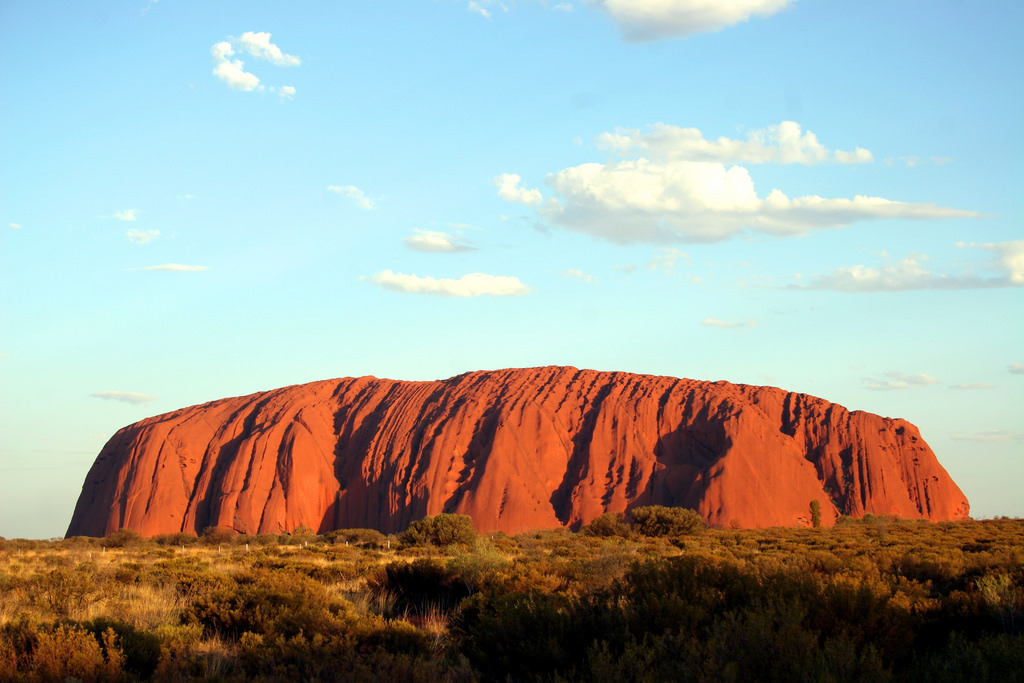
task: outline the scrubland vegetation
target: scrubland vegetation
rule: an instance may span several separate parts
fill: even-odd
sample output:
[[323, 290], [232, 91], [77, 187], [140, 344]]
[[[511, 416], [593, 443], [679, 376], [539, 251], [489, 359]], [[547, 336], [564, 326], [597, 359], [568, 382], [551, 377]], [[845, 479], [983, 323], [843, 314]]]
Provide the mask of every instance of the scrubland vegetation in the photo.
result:
[[744, 530], [706, 529], [692, 511], [655, 508], [634, 512], [632, 521], [608, 514], [577, 532], [545, 531], [514, 536], [476, 534], [465, 516], [443, 515], [414, 523], [404, 534], [388, 537], [371, 530], [341, 530], [318, 536], [303, 528], [288, 536], [238, 536], [225, 529], [208, 529], [201, 538], [178, 533], [145, 540], [126, 530], [103, 539], [83, 538], [50, 541], [0, 540], [0, 681], [185, 681], [519, 681], [1024, 681], [1024, 519], [932, 524], [872, 517], [827, 528]]

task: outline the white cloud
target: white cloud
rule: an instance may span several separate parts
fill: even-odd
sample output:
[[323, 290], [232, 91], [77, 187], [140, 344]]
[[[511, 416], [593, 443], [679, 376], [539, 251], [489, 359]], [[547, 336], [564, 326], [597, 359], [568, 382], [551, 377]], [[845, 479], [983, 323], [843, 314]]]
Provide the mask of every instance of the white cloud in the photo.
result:
[[113, 217], [118, 220], [127, 221], [136, 221], [137, 219], [136, 213], [134, 209], [126, 209], [128, 210], [119, 211], [114, 213]]
[[245, 71], [243, 61], [235, 59], [228, 59], [235, 54], [230, 42], [222, 41], [210, 48], [215, 61], [215, 66], [212, 73], [218, 78], [227, 84], [232, 90], [245, 91], [253, 91], [259, 87], [259, 78], [253, 74]]
[[727, 321], [712, 317], [707, 317], [700, 324], [703, 326], [724, 329], [740, 329], [757, 327], [758, 323], [754, 321]]
[[1024, 240], [1016, 240], [998, 243], [958, 243], [957, 246], [961, 248], [977, 248], [996, 253], [992, 265], [1004, 273], [1011, 284], [1018, 285], [1024, 285]]
[[436, 253], [452, 253], [470, 251], [475, 249], [460, 236], [438, 231], [413, 228], [414, 235], [405, 238], [401, 241], [408, 248], [416, 251]]
[[970, 441], [986, 443], [995, 443], [1024, 444], [1024, 432], [1018, 431], [991, 430], [991, 431], [955, 435], [950, 438], [961, 441]]
[[10, 223], [9, 222], [8, 227], [14, 229], [21, 229], [22, 225], [15, 223]]
[[205, 271], [210, 268], [206, 266], [188, 265], [169, 263], [161, 265], [133, 268], [129, 269], [135, 271], [159, 271], [182, 272], [196, 272]]
[[477, 2], [469, 2], [467, 6], [467, 10], [471, 12], [479, 14], [485, 18], [490, 19], [491, 17], [490, 12], [484, 8]]
[[646, 132], [634, 129], [601, 134], [597, 139], [597, 147], [621, 154], [640, 154], [657, 161], [685, 160], [730, 163], [754, 163], [813, 164], [832, 162], [847, 164], [872, 162], [873, 157], [870, 151], [859, 147], [855, 151], [830, 150], [820, 143], [814, 133], [802, 130], [800, 124], [792, 121], [784, 121], [776, 125], [748, 133], [746, 141], [722, 137], [712, 141], [705, 138], [699, 129], [681, 127], [659, 123], [649, 126]]
[[938, 384], [938, 380], [931, 376], [926, 374], [918, 374], [910, 375], [897, 371], [892, 371], [884, 374], [888, 379], [878, 379], [864, 378], [866, 388], [874, 390], [899, 390], [922, 386]]
[[245, 32], [236, 42], [239, 48], [244, 50], [254, 57], [266, 60], [278, 66], [297, 66], [301, 64], [301, 60], [297, 57], [283, 53], [278, 46], [270, 42], [271, 34], [268, 32]]
[[[270, 42], [271, 33], [246, 32], [239, 38], [231, 38], [217, 43], [210, 49], [215, 63], [213, 74], [228, 85], [232, 90], [245, 91], [263, 90], [259, 79], [255, 74], [245, 71], [244, 62], [239, 59], [232, 59], [236, 54], [236, 48], [247, 52], [256, 58], [268, 61], [278, 66], [297, 66], [302, 62], [298, 57], [283, 53], [279, 47]], [[278, 92], [284, 97], [292, 97], [296, 90], [290, 86], [284, 86]]]
[[1024, 286], [1024, 239], [1010, 242], [977, 244], [960, 242], [956, 245], [961, 248], [979, 248], [995, 253], [994, 257], [986, 266], [1000, 275], [993, 277], [982, 277], [969, 272], [959, 275], [935, 274], [925, 264], [927, 256], [913, 255], [892, 263], [886, 263], [878, 267], [859, 265], [838, 268], [829, 274], [813, 276], [806, 285], [792, 285], [792, 289], [825, 290], [835, 290], [855, 293], [862, 292], [897, 291], [932, 289], [948, 290], [957, 289], [971, 289], [1014, 286]]
[[641, 42], [684, 37], [697, 33], [717, 31], [728, 26], [746, 21], [753, 16], [766, 17], [777, 12], [796, 0], [583, 0], [588, 4], [608, 14], [619, 26], [627, 41]]
[[1008, 366], [1008, 371], [1012, 374], [1024, 374], [1024, 363], [1017, 362], [1019, 363], [1013, 363]]
[[591, 274], [584, 273], [583, 271], [576, 269], [565, 269], [562, 274], [566, 277], [577, 279], [579, 279], [588, 284], [598, 284], [599, 280], [598, 277]]
[[985, 383], [962, 383], [964, 384], [952, 385], [949, 388], [956, 390], [986, 390], [994, 388], [992, 385]]
[[758, 196], [748, 170], [740, 166], [727, 167], [717, 162], [674, 161], [654, 162], [643, 158], [609, 163], [586, 163], [548, 175], [547, 182], [556, 196], [545, 202], [539, 191], [519, 188], [520, 176], [506, 173], [497, 180], [500, 197], [538, 207], [538, 215], [556, 225], [621, 244], [724, 241], [746, 229], [779, 236], [800, 235], [818, 229], [843, 227], [855, 221], [877, 219], [931, 219], [977, 217], [977, 213], [927, 204], [898, 202], [878, 197], [857, 196], [852, 199], [831, 199], [813, 195], [791, 199], [776, 188], [763, 199]]
[[89, 396], [106, 400], [111, 400], [133, 404], [141, 404], [155, 400], [155, 397], [144, 394], [133, 392], [111, 391], [100, 391], [89, 394]]
[[670, 247], [658, 249], [657, 255], [650, 260], [647, 265], [647, 270], [652, 270], [661, 269], [667, 271], [671, 271], [675, 269], [676, 262], [681, 259], [685, 261], [688, 266], [690, 258], [688, 254], [676, 248]]
[[126, 236], [130, 242], [138, 244], [145, 244], [159, 238], [160, 232], [159, 230], [154, 230], [142, 231], [133, 229], [126, 232]]
[[339, 186], [331, 185], [326, 189], [331, 192], [353, 199], [358, 207], [365, 210], [371, 210], [375, 208], [373, 201], [365, 195], [363, 191], [354, 186]]
[[395, 292], [439, 295], [456, 297], [495, 296], [512, 296], [530, 293], [530, 288], [525, 285], [516, 277], [490, 275], [482, 273], [471, 273], [457, 279], [422, 277], [411, 274], [394, 273], [389, 269], [376, 274], [368, 279], [372, 283]]
[[494, 180], [494, 184], [499, 188], [498, 195], [506, 201], [522, 203], [531, 206], [537, 206], [544, 200], [539, 190], [522, 188], [518, 186], [522, 179], [519, 175], [506, 173], [501, 175]]

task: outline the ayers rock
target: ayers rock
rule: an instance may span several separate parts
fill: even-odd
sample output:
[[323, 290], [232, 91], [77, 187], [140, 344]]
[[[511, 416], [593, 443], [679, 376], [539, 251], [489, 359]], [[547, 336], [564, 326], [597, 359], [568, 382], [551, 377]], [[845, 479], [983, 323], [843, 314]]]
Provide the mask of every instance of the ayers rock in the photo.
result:
[[910, 422], [847, 409], [814, 397], [773, 388], [561, 367], [472, 372], [442, 381], [397, 381], [367, 377], [322, 381], [203, 404], [143, 420], [118, 431], [102, 449], [85, 482], [67, 535], [103, 536], [124, 527], [149, 535], [225, 526], [250, 534], [288, 532], [302, 525], [320, 531], [364, 527], [390, 532], [403, 530], [412, 520], [444, 512], [469, 514], [479, 530], [511, 533], [584, 524], [605, 512], [652, 504], [696, 508], [712, 525], [747, 527], [808, 525], [810, 501], [820, 500], [823, 522], [830, 525], [839, 513], [855, 517], [870, 513], [939, 521], [967, 518], [969, 503]]

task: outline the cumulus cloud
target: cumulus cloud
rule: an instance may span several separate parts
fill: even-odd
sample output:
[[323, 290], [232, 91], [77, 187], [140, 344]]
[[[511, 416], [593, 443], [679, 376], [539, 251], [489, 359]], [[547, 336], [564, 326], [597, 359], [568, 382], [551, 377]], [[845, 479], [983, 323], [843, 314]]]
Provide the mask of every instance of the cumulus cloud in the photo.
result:
[[717, 31], [729, 26], [746, 21], [752, 17], [769, 17], [792, 3], [796, 0], [583, 0], [588, 4], [608, 14], [618, 25], [626, 40], [634, 42], [647, 42], [663, 39], [680, 38], [699, 33]]
[[539, 191], [519, 188], [520, 176], [505, 173], [497, 181], [501, 198], [537, 207], [539, 216], [556, 225], [621, 244], [644, 243], [712, 242], [726, 240], [747, 229], [778, 236], [802, 235], [814, 230], [843, 227], [855, 221], [878, 219], [932, 219], [978, 217], [976, 212], [946, 208], [932, 204], [899, 202], [878, 197], [824, 198], [816, 195], [790, 198], [776, 188], [761, 199], [746, 168], [713, 162], [678, 161], [656, 162], [644, 158], [606, 163], [584, 163], [547, 176], [547, 183], [556, 195], [545, 202]]
[[537, 206], [544, 200], [539, 190], [523, 188], [519, 186], [521, 179], [520, 175], [507, 173], [501, 175], [494, 180], [494, 184], [498, 187], [498, 195], [503, 199], [507, 201], [521, 203], [531, 206]]
[[279, 95], [284, 98], [291, 99], [295, 95], [296, 91], [295, 87], [289, 86], [283, 86], [278, 90]]
[[373, 201], [365, 195], [363, 191], [356, 187], [351, 185], [345, 186], [340, 186], [330, 185], [327, 189], [329, 191], [354, 200], [358, 207], [365, 210], [371, 210], [375, 208]]
[[847, 164], [873, 162], [873, 155], [867, 149], [857, 148], [853, 151], [830, 150], [819, 142], [816, 135], [810, 131], [802, 131], [801, 124], [791, 121], [784, 121], [765, 129], [751, 131], [744, 140], [721, 137], [715, 140], [707, 140], [698, 128], [686, 128], [660, 123], [649, 126], [645, 133], [635, 129], [600, 134], [597, 139], [597, 147], [621, 154], [639, 154], [656, 161], [680, 160], [731, 163], [751, 163], [816, 164], [830, 162]]
[[949, 290], [956, 289], [971, 289], [1014, 286], [1024, 286], [1024, 239], [1010, 242], [977, 244], [973, 243], [958, 243], [957, 247], [983, 249], [997, 254], [984, 267], [999, 274], [995, 276], [985, 277], [974, 274], [973, 270], [962, 274], [952, 275], [933, 272], [926, 263], [929, 259], [924, 255], [912, 255], [894, 262], [887, 262], [876, 267], [857, 265], [837, 268], [829, 274], [812, 276], [806, 284], [792, 285], [792, 289], [833, 290], [855, 293], [862, 292], [899, 291], [929, 289]]
[[155, 400], [155, 397], [140, 393], [133, 392], [113, 391], [100, 391], [89, 394], [89, 396], [106, 400], [110, 400], [134, 404], [143, 404]]
[[417, 251], [435, 253], [453, 253], [471, 251], [476, 248], [468, 244], [460, 235], [453, 235], [446, 232], [413, 228], [414, 235], [405, 238], [401, 241], [407, 248]]
[[715, 317], [707, 317], [700, 324], [703, 326], [724, 329], [730, 329], [734, 330], [757, 327], [759, 323], [752, 321], [727, 321], [719, 319]]
[[126, 210], [115, 212], [113, 216], [115, 219], [125, 221], [136, 221], [137, 219], [136, 213], [134, 209], [126, 209]]
[[236, 42], [239, 47], [258, 59], [264, 59], [278, 66], [297, 66], [301, 64], [301, 60], [297, 57], [283, 53], [278, 46], [273, 44], [270, 40], [272, 35], [268, 32], [245, 32]]
[[[239, 50], [244, 51], [256, 58], [267, 61], [278, 66], [297, 66], [302, 63], [298, 57], [286, 54], [270, 41], [271, 34], [264, 32], [246, 32], [239, 38], [231, 38], [217, 43], [210, 49], [215, 63], [213, 74], [234, 90], [243, 91], [263, 90], [258, 76], [245, 70], [244, 61], [234, 58]], [[290, 86], [284, 86], [278, 92], [284, 97], [292, 97], [296, 90]]]
[[864, 378], [866, 388], [873, 390], [900, 390], [929, 385], [939, 384], [938, 380], [931, 376], [926, 374], [918, 374], [910, 375], [897, 371], [885, 372], [885, 379], [880, 379]]
[[130, 242], [138, 244], [145, 244], [159, 238], [160, 232], [159, 230], [152, 230], [144, 231], [133, 229], [126, 232], [126, 236]]
[[186, 265], [171, 263], [161, 265], [133, 268], [128, 270], [141, 271], [158, 271], [181, 272], [196, 272], [205, 271], [210, 268], [206, 266], [190, 265]]
[[455, 297], [500, 296], [515, 296], [530, 293], [530, 288], [523, 284], [518, 278], [509, 276], [497, 276], [480, 273], [471, 273], [456, 279], [425, 277], [409, 274], [396, 273], [386, 269], [368, 278], [371, 283], [392, 291], [406, 293], [426, 294]]
[[598, 277], [584, 272], [578, 269], [565, 269], [562, 273], [565, 277], [582, 280], [584, 282], [588, 284], [598, 284], [599, 281]]
[[1024, 374], [1024, 363], [1017, 362], [1019, 363], [1013, 363], [1008, 366], [1008, 371], [1012, 374]]

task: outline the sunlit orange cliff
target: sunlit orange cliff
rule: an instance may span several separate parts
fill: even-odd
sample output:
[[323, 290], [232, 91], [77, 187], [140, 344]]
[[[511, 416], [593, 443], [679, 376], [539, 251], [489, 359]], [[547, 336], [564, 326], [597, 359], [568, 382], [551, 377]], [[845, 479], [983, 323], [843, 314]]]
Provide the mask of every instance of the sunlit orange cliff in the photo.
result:
[[124, 527], [150, 535], [220, 526], [251, 534], [289, 532], [303, 525], [318, 531], [366, 527], [394, 533], [421, 517], [446, 512], [469, 514], [479, 530], [512, 533], [563, 526], [578, 527], [603, 513], [652, 504], [696, 508], [711, 525], [745, 527], [810, 525], [810, 501], [819, 501], [826, 526], [841, 514], [857, 517], [870, 513], [936, 521], [967, 518], [970, 504], [911, 423], [847, 409], [819, 398], [772, 388], [560, 367], [472, 372], [442, 381], [412, 382], [363, 377], [322, 381], [208, 403], [153, 417], [121, 429], [104, 447], [87, 476], [67, 535], [103, 536]]

